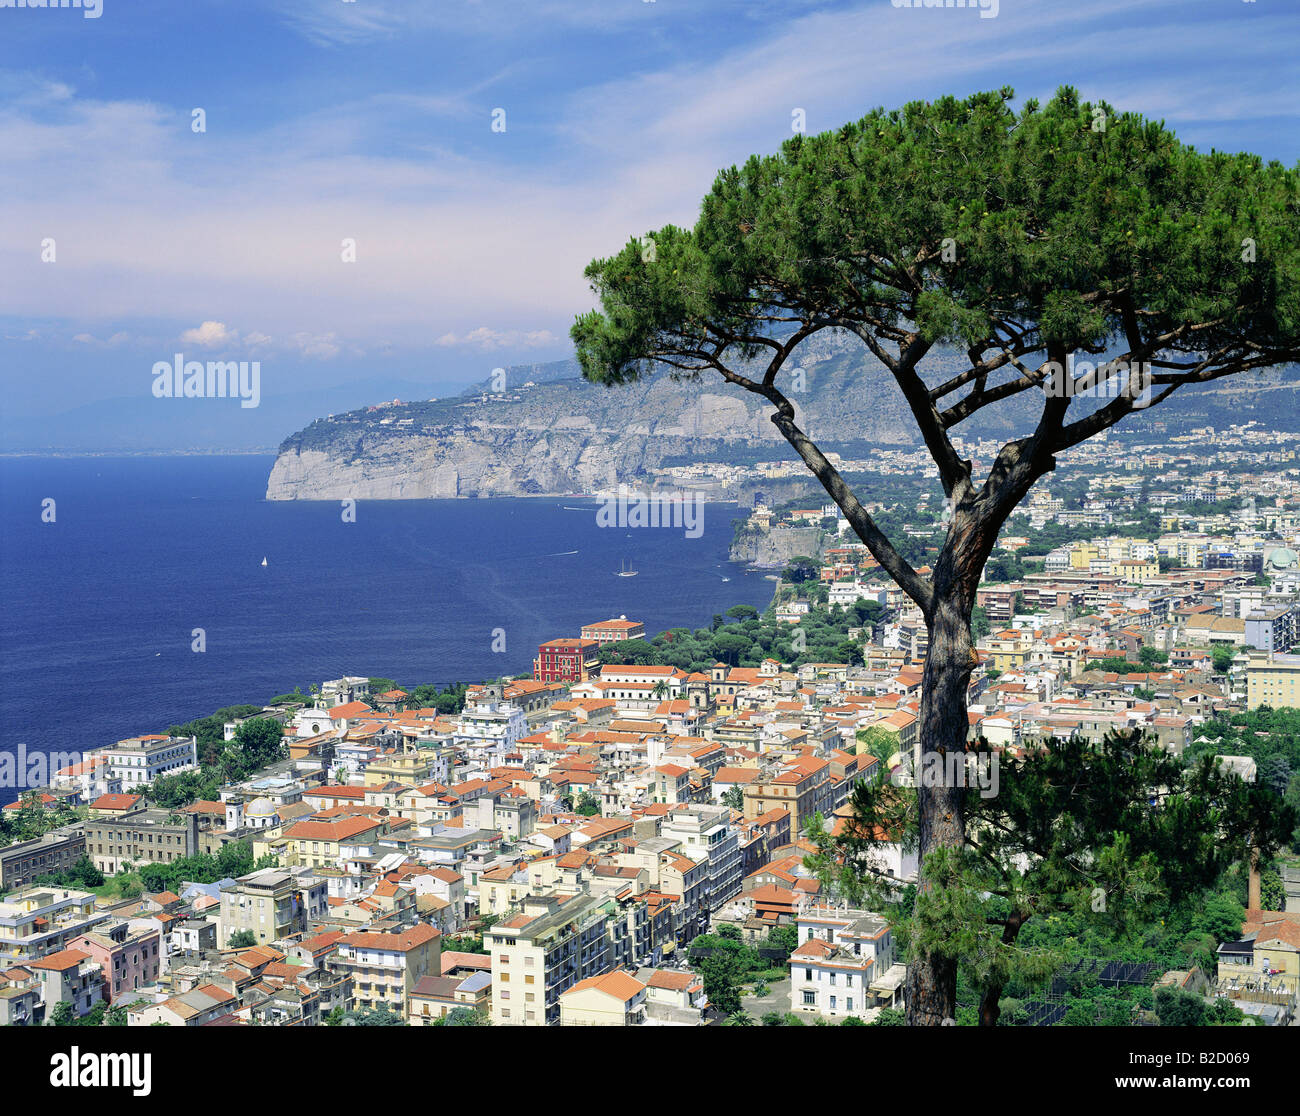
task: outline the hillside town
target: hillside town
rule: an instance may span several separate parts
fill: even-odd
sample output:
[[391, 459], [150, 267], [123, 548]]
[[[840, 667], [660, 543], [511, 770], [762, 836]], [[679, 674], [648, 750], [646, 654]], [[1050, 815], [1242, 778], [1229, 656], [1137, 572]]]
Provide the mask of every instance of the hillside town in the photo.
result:
[[[644, 623], [623, 615], [541, 643], [531, 674], [466, 688], [457, 710], [422, 706], [407, 691], [345, 676], [223, 723], [224, 744], [242, 740], [249, 725], [272, 724], [279, 738], [268, 763], [183, 806], [161, 804], [157, 788], [202, 766], [196, 735], [149, 734], [90, 751], [5, 809], [73, 819], [0, 850], [0, 1023], [21, 1025], [104, 1015], [128, 1026], [310, 1025], [381, 1020], [409, 1024], [702, 1026], [746, 1015], [777, 1023], [869, 1023], [901, 1006], [906, 969], [883, 914], [853, 906], [806, 861], [816, 850], [807, 826], [818, 818], [832, 835], [849, 822], [854, 784], [882, 777], [904, 784], [913, 777], [926, 631], [922, 616], [880, 572], [863, 545], [839, 541], [809, 571], [787, 571], [769, 615], [791, 646], [818, 614], [839, 618], [855, 651], [846, 661], [715, 661], [695, 668], [640, 662], [620, 648], [648, 647]], [[969, 738], [1014, 756], [1047, 737], [1099, 740], [1111, 731], [1140, 729], [1174, 757], [1205, 743], [1204, 726], [1232, 714], [1298, 705], [1300, 595], [1294, 488], [1265, 515], [1185, 520], [1174, 506], [1161, 514], [1167, 532], [1149, 540], [1100, 532], [1048, 552], [1042, 570], [979, 589], [977, 658], [968, 693]], [[1140, 971], [1145, 984], [1222, 997], [1263, 1024], [1293, 1024], [1300, 983], [1300, 880], [1288, 871], [1278, 909], [1265, 909], [1256, 871], [1241, 932], [1220, 942], [1213, 970]], [[900, 888], [917, 879], [917, 855], [900, 834], [884, 835], [882, 859]], [[717, 951], [746, 951], [750, 971], [723, 982], [708, 967]], [[253, 870], [209, 880], [185, 879], [185, 867], [205, 857]], [[1250, 781], [1260, 776], [1254, 758], [1226, 753], [1219, 761]], [[1030, 517], [1063, 515], [1046, 495], [1029, 501]], [[114, 887], [133, 875], [174, 887]], [[104, 886], [76, 886], [76, 873], [94, 873]]]
[[[638, 618], [597, 619], [539, 644], [530, 673], [444, 692], [349, 675], [188, 726], [122, 739], [68, 758], [0, 812], [0, 1024], [111, 1022], [124, 1026], [559, 1025], [873, 1024], [897, 1018], [905, 999], [905, 955], [885, 911], [855, 905], [818, 862], [817, 832], [834, 838], [852, 824], [854, 786], [882, 781], [905, 788], [920, 777], [919, 713], [928, 632], [923, 614], [883, 572], [834, 507], [805, 499], [773, 507], [759, 495], [743, 530], [818, 544], [782, 567], [767, 613], [739, 605], [706, 628], [650, 634]], [[1300, 504], [1293, 438], [1244, 425], [1221, 436], [1134, 454], [1102, 445], [1068, 487], [1040, 485], [1002, 532], [975, 599], [974, 662], [966, 699], [969, 740], [996, 757], [1022, 757], [1049, 739], [1090, 741], [1135, 731], [1172, 758], [1208, 753], [1247, 782], [1297, 782], [1286, 763], [1257, 761], [1245, 729], [1225, 738], [1223, 725], [1300, 706]], [[1179, 968], [1101, 963], [1104, 980], [1231, 1006], [1262, 1025], [1294, 1025], [1300, 985], [1300, 872], [1290, 860], [1269, 880], [1252, 864], [1244, 920], [1229, 920], [1210, 959]], [[924, 494], [868, 507], [891, 523], [920, 569], [944, 523], [942, 504]], [[899, 893], [919, 881], [916, 849], [902, 832], [876, 834], [881, 871]], [[1023, 1024], [1062, 1022], [1068, 1005], [1049, 991], [1020, 1009]], [[870, 461], [883, 476], [892, 453], [884, 447]], [[1134, 1001], [1131, 1023], [1156, 1021]]]

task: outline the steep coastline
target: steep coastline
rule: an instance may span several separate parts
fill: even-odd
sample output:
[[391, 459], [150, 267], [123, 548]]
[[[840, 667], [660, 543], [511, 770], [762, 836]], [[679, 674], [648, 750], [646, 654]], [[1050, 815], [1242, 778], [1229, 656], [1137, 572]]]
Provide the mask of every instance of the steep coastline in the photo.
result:
[[[570, 378], [548, 379], [545, 367], [508, 371], [502, 391], [488, 384], [454, 399], [389, 403], [316, 421], [283, 441], [265, 493], [269, 500], [404, 499], [548, 495], [615, 490], [619, 484], [644, 486], [652, 482], [651, 470], [699, 461], [748, 462], [789, 457], [788, 448], [770, 421], [767, 401], [706, 377], [696, 382], [663, 376], [610, 389], [575, 378], [571, 362], [562, 362], [550, 373]], [[826, 447], [917, 444], [905, 403], [887, 371], [845, 348], [847, 343], [828, 338], [806, 343], [799, 391], [791, 393], [799, 423]], [[723, 497], [723, 487], [708, 477], [693, 477], [690, 486], [712, 497]]]

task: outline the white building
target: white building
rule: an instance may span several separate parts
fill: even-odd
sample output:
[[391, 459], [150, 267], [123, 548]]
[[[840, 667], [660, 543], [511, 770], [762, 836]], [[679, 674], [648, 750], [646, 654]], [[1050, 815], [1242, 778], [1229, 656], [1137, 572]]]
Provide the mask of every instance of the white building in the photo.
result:
[[872, 990], [872, 984], [882, 979], [893, 963], [893, 941], [888, 925], [881, 919], [865, 911], [848, 908], [811, 907], [799, 913], [797, 923], [799, 944], [790, 957], [791, 989], [791, 1010], [796, 1013], [823, 1016], [832, 1020], [860, 1014], [877, 1005], [886, 995], [882, 989]]
[[170, 775], [197, 768], [197, 743], [195, 737], [171, 737], [164, 735], [148, 735], [120, 741], [115, 745], [97, 750], [93, 755], [107, 762], [106, 778], [109, 783], [119, 785], [122, 792], [126, 793], [150, 783], [159, 776]]

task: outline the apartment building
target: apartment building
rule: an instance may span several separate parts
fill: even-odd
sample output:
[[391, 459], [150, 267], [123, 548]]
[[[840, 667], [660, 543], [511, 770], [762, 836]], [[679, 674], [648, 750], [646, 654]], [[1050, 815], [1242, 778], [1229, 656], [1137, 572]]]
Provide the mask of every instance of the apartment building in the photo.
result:
[[79, 824], [49, 832], [38, 838], [17, 843], [0, 849], [0, 894], [28, 884], [39, 877], [55, 874], [71, 868], [87, 851], [83, 826]]
[[12, 896], [0, 904], [0, 962], [24, 965], [62, 950], [76, 937], [93, 929], [108, 919], [109, 915], [95, 910], [95, 896], [91, 893], [72, 889], [52, 888], [33, 888]]
[[117, 874], [129, 864], [166, 863], [195, 855], [199, 847], [199, 816], [194, 813], [179, 813], [147, 808], [133, 811], [116, 817], [105, 816], [88, 820], [85, 824], [86, 851], [96, 868], [107, 875]]
[[1288, 605], [1272, 606], [1248, 612], [1243, 619], [1243, 644], [1265, 653], [1285, 653], [1291, 650], [1296, 641], [1296, 606]]
[[441, 933], [432, 926], [422, 923], [396, 933], [361, 931], [348, 934], [339, 939], [331, 965], [336, 972], [351, 976], [355, 1005], [361, 1009], [383, 1008], [407, 1016], [411, 1009], [411, 994], [425, 976], [439, 976], [441, 972]]
[[251, 932], [259, 945], [279, 941], [293, 934], [304, 934], [311, 923], [323, 920], [328, 912], [328, 885], [324, 879], [318, 879], [308, 870], [300, 867], [287, 869], [267, 868], [239, 878], [233, 886], [221, 891], [217, 936], [219, 947], [226, 948], [232, 935], [241, 931]]
[[883, 920], [865, 911], [843, 908], [812, 907], [797, 916], [798, 945], [789, 959], [791, 979], [791, 1008], [793, 1012], [837, 1019], [860, 1013], [875, 1005], [881, 995], [871, 987], [893, 964], [892, 934]]
[[1250, 654], [1246, 669], [1247, 691], [1247, 707], [1252, 710], [1262, 706], [1300, 708], [1300, 655], [1264, 654]]
[[610, 969], [606, 903], [602, 897], [580, 894], [571, 896], [533, 896], [523, 899], [523, 913], [496, 925], [484, 932], [484, 951], [492, 957], [492, 1022], [506, 1025], [545, 1025], [559, 1022], [559, 997], [576, 983]]
[[560, 996], [560, 1025], [565, 1026], [627, 1026], [643, 1024], [646, 1020], [647, 988], [640, 980], [619, 969], [578, 982]]
[[175, 774], [198, 767], [196, 737], [171, 737], [164, 734], [154, 734], [121, 740], [111, 747], [97, 749], [92, 755], [107, 762], [108, 768], [107, 782], [119, 786], [123, 793], [150, 783], [159, 776]]
[[102, 970], [104, 998], [112, 1003], [159, 979], [163, 958], [162, 935], [155, 925], [141, 925], [133, 930], [125, 921], [102, 932], [93, 931], [73, 939], [69, 948], [86, 954]]
[[711, 913], [741, 891], [742, 857], [738, 832], [730, 821], [730, 810], [724, 806], [692, 805], [675, 809], [664, 818], [660, 835], [678, 843], [677, 851], [692, 861], [706, 863], [708, 884], [704, 904]]
[[37, 978], [42, 1006], [42, 1017], [47, 1021], [58, 1003], [66, 1002], [71, 1005], [74, 1017], [79, 1018], [89, 1013], [96, 1003], [104, 999], [104, 978], [100, 965], [85, 952], [78, 949], [66, 948], [27, 965]]

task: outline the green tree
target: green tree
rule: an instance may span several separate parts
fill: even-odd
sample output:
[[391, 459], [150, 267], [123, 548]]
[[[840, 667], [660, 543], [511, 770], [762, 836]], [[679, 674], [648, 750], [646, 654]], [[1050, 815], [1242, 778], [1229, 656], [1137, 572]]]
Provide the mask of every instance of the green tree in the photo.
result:
[[254, 946], [258, 943], [256, 936], [252, 930], [242, 929], [233, 932], [229, 935], [227, 944], [229, 948], [246, 948]]
[[733, 810], [739, 811], [743, 810], [743, 788], [739, 786], [733, 786], [723, 793], [720, 800], [722, 804]]
[[[1011, 89], [875, 111], [834, 131], [788, 138], [779, 152], [720, 172], [692, 230], [668, 226], [650, 234], [655, 251], [634, 238], [616, 255], [591, 262], [585, 272], [602, 306], [579, 317], [571, 330], [583, 372], [589, 380], [616, 385], [667, 368], [680, 375], [715, 374], [771, 404], [771, 419], [884, 569], [921, 610], [930, 633], [918, 728], [922, 755], [956, 753], [966, 744], [966, 691], [972, 668], [971, 609], [985, 563], [1007, 517], [1063, 453], [1189, 385], [1300, 359], [1300, 208], [1295, 205], [1300, 169], [1183, 145], [1160, 123], [1082, 100], [1067, 86], [1044, 105], [1032, 99], [1016, 111]], [[922, 576], [883, 532], [830, 460], [803, 430], [779, 377], [802, 342], [826, 329], [857, 337], [900, 392], [936, 465], [952, 517], [929, 576]], [[1042, 392], [1039, 420], [1000, 448], [982, 481], [953, 443], [953, 429], [1006, 399]], [[911, 1022], [936, 1025], [955, 1014], [956, 961], [921, 948], [909, 960], [907, 1003]], [[966, 836], [961, 787], [919, 788], [921, 856], [962, 850]], [[929, 379], [931, 361], [956, 351], [969, 358], [955, 371], [949, 360]], [[1106, 355], [1099, 369], [1068, 363], [1075, 352]], [[922, 890], [932, 893], [943, 874], [930, 873]]]
[[60, 1001], [55, 1005], [50, 1014], [48, 1021], [49, 1025], [56, 1026], [69, 1026], [75, 1023], [72, 1004], [66, 1001]]
[[[917, 793], [890, 785], [883, 777], [858, 783], [851, 794], [852, 813], [840, 836], [832, 838], [816, 816], [808, 832], [820, 851], [805, 862], [834, 890], [887, 911], [902, 947], [948, 960], [979, 992], [979, 1024], [997, 1025], [1002, 994], [1010, 982], [1043, 980], [1063, 961], [1060, 955], [1018, 942], [1023, 929], [1036, 918], [1081, 914], [1120, 938], [1135, 938], [1166, 896], [1192, 896], [1214, 885], [1230, 867], [1246, 862], [1253, 847], [1270, 856], [1289, 836], [1298, 819], [1270, 789], [1244, 782], [1206, 756], [1190, 767], [1134, 732], [1110, 734], [1096, 745], [1084, 739], [1051, 740], [1020, 758], [1001, 755], [995, 785], [975, 770], [963, 780], [963, 807], [971, 823], [963, 848], [937, 850], [922, 862], [920, 891], [910, 909], [898, 901], [895, 880], [884, 872], [879, 848], [887, 835], [902, 834], [906, 844], [917, 841]], [[1218, 910], [1215, 932], [1231, 929], [1236, 912]], [[923, 766], [917, 784], [929, 776]]]
[[1167, 663], [1169, 658], [1168, 653], [1149, 646], [1144, 646], [1139, 649], [1138, 655], [1143, 666], [1150, 670], [1156, 665]]
[[270, 718], [255, 718], [243, 722], [235, 732], [234, 743], [247, 771], [251, 772], [284, 758], [284, 749], [282, 745], [283, 727], [279, 722]]
[[797, 556], [792, 558], [783, 571], [781, 577], [785, 581], [797, 584], [819, 578], [820, 564], [814, 559], [807, 556]]

